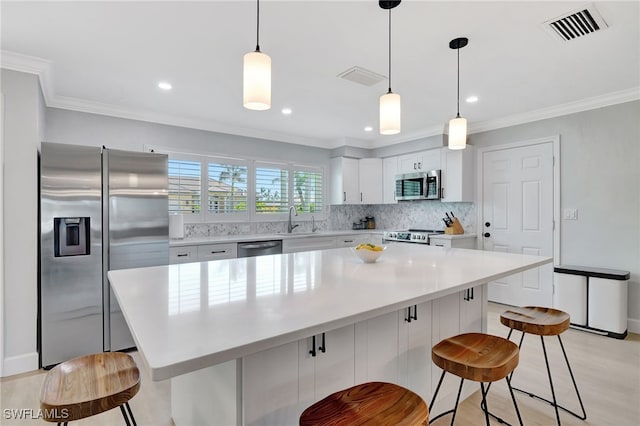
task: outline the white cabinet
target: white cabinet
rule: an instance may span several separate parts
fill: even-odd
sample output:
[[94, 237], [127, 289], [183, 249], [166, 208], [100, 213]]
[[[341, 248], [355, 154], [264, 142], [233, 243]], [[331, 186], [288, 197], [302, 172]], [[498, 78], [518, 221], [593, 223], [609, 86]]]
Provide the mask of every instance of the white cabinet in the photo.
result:
[[360, 159], [358, 163], [359, 180], [360, 202], [363, 204], [381, 204], [383, 201], [383, 191], [382, 187], [383, 181], [382, 171], [383, 165], [382, 159], [378, 158], [366, 158], [364, 159]]
[[398, 170], [397, 173], [409, 173], [423, 171], [435, 170], [441, 168], [441, 150], [437, 148], [434, 149], [403, 155], [397, 157], [397, 166]]
[[344, 157], [331, 158], [331, 204], [337, 205], [342, 204], [360, 204], [359, 181], [359, 177], [358, 160]]
[[431, 349], [433, 345], [431, 333], [432, 309], [431, 301], [408, 307], [399, 312], [399, 368], [398, 383], [406, 387], [421, 396], [425, 401], [430, 402], [431, 392]]
[[382, 192], [382, 159], [377, 158], [355, 159], [341, 157], [331, 159], [331, 204], [381, 204], [383, 199]]
[[355, 326], [355, 363], [356, 367], [355, 378], [357, 383], [372, 381], [383, 381], [396, 383], [398, 379], [398, 312], [395, 311], [369, 320], [358, 322]]
[[193, 262], [197, 261], [197, 246], [185, 246], [181, 247], [170, 247], [169, 252], [169, 264], [175, 264]]
[[297, 423], [296, 411], [290, 409], [291, 401], [298, 401], [298, 369], [293, 367], [298, 365], [298, 342], [293, 342], [253, 354], [242, 359], [242, 383], [244, 406], [244, 425], [280, 425]]
[[383, 204], [389, 204], [398, 203], [395, 195], [395, 175], [398, 174], [398, 157], [388, 157], [383, 159], [382, 170], [383, 180], [382, 184], [383, 196]]
[[225, 243], [223, 244], [215, 244], [201, 245], [197, 247], [197, 255], [198, 261], [204, 261], [224, 259], [230, 259], [237, 258], [237, 243]]
[[335, 237], [315, 237], [311, 237], [289, 238], [283, 239], [283, 253], [292, 253], [305, 251], [320, 250], [334, 248], [336, 247], [336, 241]]
[[475, 147], [468, 145], [464, 150], [451, 150], [446, 147], [441, 149], [442, 155], [441, 185], [442, 193], [441, 202], [473, 202], [475, 198]]
[[459, 248], [476, 249], [476, 234], [463, 234], [459, 235], [448, 236], [444, 235], [430, 236], [429, 239], [429, 245], [442, 247], [449, 248]]
[[[350, 387], [354, 385], [354, 325], [350, 325], [298, 341], [298, 406], [301, 407], [300, 412], [306, 407], [336, 391]], [[284, 424], [275, 422], [270, 424]], [[294, 424], [298, 423], [296, 418]]]

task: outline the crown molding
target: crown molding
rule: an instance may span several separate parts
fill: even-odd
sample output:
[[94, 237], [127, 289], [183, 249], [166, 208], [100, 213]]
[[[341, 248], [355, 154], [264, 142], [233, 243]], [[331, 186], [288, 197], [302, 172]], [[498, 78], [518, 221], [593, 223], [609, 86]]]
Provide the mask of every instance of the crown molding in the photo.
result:
[[498, 119], [481, 122], [470, 123], [469, 128], [469, 134], [478, 133], [508, 127], [519, 125], [541, 120], [548, 119], [580, 112], [638, 100], [640, 100], [640, 86], [606, 94], [577, 101], [540, 109], [520, 114], [516, 114]]
[[[369, 140], [355, 139], [346, 137], [330, 140], [326, 140], [272, 131], [236, 126], [215, 122], [185, 118], [151, 112], [147, 110], [129, 108], [92, 101], [55, 95], [52, 62], [41, 58], [21, 54], [9, 51], [0, 50], [0, 66], [6, 69], [38, 75], [46, 105], [50, 107], [168, 125], [269, 140], [329, 149], [333, 149], [343, 146], [353, 146], [366, 149], [374, 149], [444, 134], [446, 124], [433, 126], [422, 131], [387, 137], [379, 137]], [[632, 101], [640, 100], [640, 86], [585, 99], [492, 120], [473, 123], [469, 123], [468, 134], [488, 131], [566, 115]]]

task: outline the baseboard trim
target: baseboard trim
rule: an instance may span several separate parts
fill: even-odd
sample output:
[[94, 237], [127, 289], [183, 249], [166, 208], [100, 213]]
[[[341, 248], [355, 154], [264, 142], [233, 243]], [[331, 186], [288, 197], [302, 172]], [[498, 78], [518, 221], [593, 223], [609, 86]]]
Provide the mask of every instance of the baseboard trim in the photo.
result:
[[640, 334], [640, 319], [636, 319], [628, 318], [627, 325], [628, 323], [628, 332], [638, 334]]
[[6, 358], [3, 361], [2, 377], [6, 377], [14, 375], [33, 371], [38, 369], [39, 358], [37, 352], [34, 352]]

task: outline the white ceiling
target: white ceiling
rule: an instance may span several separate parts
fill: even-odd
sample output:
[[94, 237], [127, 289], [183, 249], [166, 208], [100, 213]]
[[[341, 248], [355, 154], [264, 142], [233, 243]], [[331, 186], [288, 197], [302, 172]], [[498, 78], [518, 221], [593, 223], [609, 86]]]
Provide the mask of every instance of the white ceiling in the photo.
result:
[[[242, 108], [242, 56], [255, 48], [255, 1], [226, 1], [59, 2], [1, 1], [2, 67], [40, 73], [48, 106], [71, 109], [325, 147], [348, 145], [372, 148], [442, 133], [446, 122], [456, 113], [456, 53], [447, 46], [451, 38], [469, 37], [469, 45], [461, 50], [461, 115], [467, 118], [472, 132], [640, 98], [640, 1], [593, 3], [610, 28], [569, 42], [558, 41], [543, 28], [542, 23], [589, 4], [572, 1], [507, 2], [406, 0], [392, 11], [392, 90], [402, 96], [402, 133], [394, 136], [378, 135], [378, 97], [387, 91], [387, 81], [368, 87], [337, 78], [338, 74], [355, 65], [387, 75], [388, 14], [374, 1], [261, 1], [260, 6], [260, 49], [272, 57], [272, 108], [268, 111], [252, 111]], [[174, 90], [164, 93], [155, 86], [160, 79], [171, 82]], [[465, 104], [464, 99], [473, 93], [481, 99], [475, 104]], [[293, 108], [293, 114], [285, 117], [280, 111], [284, 107]], [[374, 132], [363, 131], [369, 124]]]

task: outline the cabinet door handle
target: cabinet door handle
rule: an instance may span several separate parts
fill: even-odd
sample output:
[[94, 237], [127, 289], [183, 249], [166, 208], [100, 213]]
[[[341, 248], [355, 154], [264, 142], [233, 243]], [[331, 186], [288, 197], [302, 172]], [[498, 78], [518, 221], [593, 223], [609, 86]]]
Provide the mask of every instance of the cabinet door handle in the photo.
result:
[[422, 167], [422, 163], [420, 162], [416, 163], [418, 164], [418, 169], [421, 169]]
[[343, 240], [344, 243], [352, 243], [355, 241], [353, 240]]
[[316, 339], [315, 334], [312, 338], [312, 348], [309, 352], [309, 353], [312, 357], [316, 357]]
[[444, 187], [441, 187], [441, 198], [445, 198], [445, 191]]
[[414, 305], [414, 313], [412, 319], [417, 321], [418, 317], [417, 319], [417, 305]]
[[343, 192], [343, 202], [346, 202], [346, 192], [347, 191]]
[[417, 163], [414, 162], [413, 167], [415, 171], [417, 168]]
[[411, 306], [407, 308], [408, 315], [405, 317], [405, 321], [410, 323], [412, 320], [411, 310]]
[[360, 195], [361, 203], [363, 200], [363, 196], [362, 191]]
[[327, 352], [326, 351], [325, 334], [326, 333], [322, 333], [322, 341], [321, 346], [318, 347], [319, 350], [323, 353]]
[[228, 251], [224, 250], [214, 250], [209, 253], [211, 254], [216, 254], [225, 253]]
[[181, 253], [177, 254], [177, 257], [186, 257], [190, 254], [186, 253]]
[[473, 286], [470, 290], [470, 300], [474, 300], [474, 289]]

